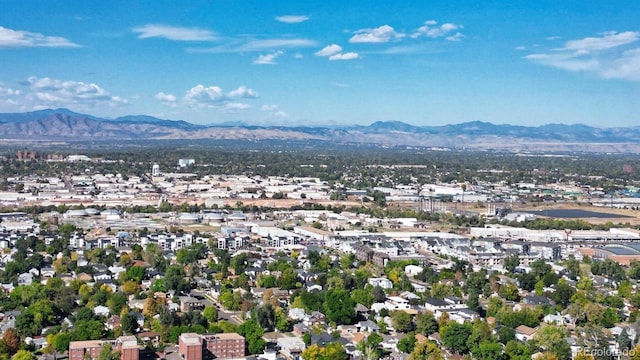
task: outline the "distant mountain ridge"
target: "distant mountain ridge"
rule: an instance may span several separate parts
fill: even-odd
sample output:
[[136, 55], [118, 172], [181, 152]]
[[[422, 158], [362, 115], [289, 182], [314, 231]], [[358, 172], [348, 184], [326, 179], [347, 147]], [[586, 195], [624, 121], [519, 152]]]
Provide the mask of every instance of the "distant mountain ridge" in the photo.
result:
[[417, 126], [398, 121], [378, 121], [366, 126], [259, 126], [236, 123], [201, 125], [193, 124], [183, 120], [167, 120], [145, 115], [133, 115], [110, 119], [76, 113], [67, 109], [48, 109], [33, 112], [0, 114], [0, 139], [37, 141], [58, 140], [64, 141], [139, 140], [206, 139], [253, 140], [315, 140], [339, 143], [353, 143], [477, 150], [520, 151], [564, 151], [621, 152], [640, 153], [640, 127], [598, 128], [580, 124], [572, 125], [550, 124], [534, 127], [511, 125], [498, 125], [487, 122], [477, 121], [441, 126]]

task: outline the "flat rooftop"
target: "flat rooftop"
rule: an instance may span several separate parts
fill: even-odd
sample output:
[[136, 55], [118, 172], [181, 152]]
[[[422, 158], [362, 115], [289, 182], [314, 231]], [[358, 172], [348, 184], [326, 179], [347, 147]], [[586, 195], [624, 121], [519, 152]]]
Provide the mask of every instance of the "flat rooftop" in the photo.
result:
[[69, 343], [69, 349], [81, 349], [85, 348], [102, 347], [102, 341], [100, 340], [87, 340], [85, 341], [73, 341]]
[[187, 333], [180, 335], [180, 339], [184, 344], [189, 345], [201, 345], [202, 343], [202, 339], [199, 334], [191, 333]]

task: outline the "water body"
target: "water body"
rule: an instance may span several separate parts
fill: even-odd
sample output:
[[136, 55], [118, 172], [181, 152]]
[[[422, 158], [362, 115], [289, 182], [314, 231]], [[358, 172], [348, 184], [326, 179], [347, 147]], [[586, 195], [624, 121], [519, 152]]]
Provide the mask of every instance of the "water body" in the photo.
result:
[[538, 216], [542, 216], [554, 218], [568, 218], [572, 219], [579, 218], [599, 218], [603, 219], [614, 218], [632, 218], [632, 216], [629, 216], [612, 213], [599, 212], [583, 210], [575, 209], [542, 209], [544, 210], [529, 211], [525, 211], [526, 213], [533, 214]]

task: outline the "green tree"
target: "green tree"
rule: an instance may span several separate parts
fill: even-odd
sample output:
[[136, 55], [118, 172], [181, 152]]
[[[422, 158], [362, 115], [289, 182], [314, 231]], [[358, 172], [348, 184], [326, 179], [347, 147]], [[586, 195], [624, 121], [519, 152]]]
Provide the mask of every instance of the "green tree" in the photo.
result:
[[530, 360], [533, 353], [532, 349], [525, 343], [523, 343], [514, 339], [508, 342], [504, 348], [504, 352], [508, 359], [513, 360]]
[[363, 358], [371, 360], [376, 360], [381, 358], [382, 354], [382, 350], [379, 346], [383, 339], [378, 333], [372, 333], [358, 343], [357, 348], [363, 355]]
[[143, 280], [146, 274], [146, 272], [144, 268], [139, 266], [131, 266], [126, 272], [127, 278], [136, 282], [139, 283]]
[[564, 328], [554, 325], [547, 324], [537, 331], [534, 337], [535, 340], [540, 347], [546, 351], [552, 352], [560, 359], [567, 359], [572, 354], [569, 346], [565, 339], [567, 333]]
[[555, 286], [555, 290], [550, 297], [559, 305], [565, 308], [569, 305], [571, 298], [576, 292], [574, 288], [568, 284], [564, 280], [560, 280]]
[[445, 360], [440, 349], [437, 344], [431, 341], [424, 341], [416, 344], [413, 351], [410, 355], [410, 360]]
[[515, 340], [515, 330], [506, 326], [501, 326], [496, 332], [497, 337], [499, 342], [505, 345], [510, 341]]
[[518, 301], [520, 297], [519, 295], [519, 291], [517, 286], [511, 283], [506, 283], [501, 286], [500, 287], [498, 293], [501, 297], [509, 301]]
[[279, 279], [278, 280], [280, 288], [288, 290], [297, 288], [298, 284], [297, 279], [297, 275], [294, 270], [295, 269], [289, 268], [288, 268], [284, 271], [283, 271]]
[[337, 324], [352, 324], [355, 318], [355, 303], [346, 290], [338, 289], [329, 289], [325, 295], [324, 306], [325, 314], [328, 320]]
[[120, 358], [120, 352], [118, 351], [114, 351], [110, 343], [104, 343], [102, 348], [99, 354], [98, 360], [119, 360]]
[[72, 340], [72, 334], [68, 333], [60, 333], [55, 336], [55, 340], [53, 345], [56, 351], [61, 352], [67, 351], [69, 348], [69, 344]]
[[504, 359], [503, 349], [501, 344], [495, 342], [487, 341], [483, 341], [476, 347], [472, 350], [473, 358], [480, 360], [497, 360]]
[[398, 350], [404, 353], [411, 353], [415, 347], [416, 343], [415, 333], [412, 332], [408, 332], [403, 338], [399, 340], [397, 346]]
[[373, 297], [371, 293], [371, 290], [367, 289], [356, 289], [351, 292], [351, 297], [354, 301], [355, 303], [365, 305], [363, 306], [370, 307], [373, 303]]
[[114, 293], [109, 295], [106, 304], [112, 314], [119, 314], [123, 308], [127, 305], [128, 297], [123, 293]]
[[519, 254], [513, 254], [504, 258], [504, 268], [510, 273], [515, 273], [516, 268], [520, 265], [520, 259], [518, 255]]
[[486, 312], [487, 316], [496, 316], [497, 313], [502, 309], [504, 305], [504, 301], [500, 298], [495, 296], [493, 296], [489, 298], [489, 300]]
[[165, 272], [164, 283], [166, 291], [173, 290], [177, 292], [184, 292], [190, 288], [189, 284], [185, 280], [186, 275], [184, 269], [179, 265], [170, 265]]
[[13, 355], [11, 359], [14, 360], [37, 360], [37, 357], [32, 353], [26, 350], [20, 350], [14, 355]]
[[237, 328], [238, 333], [243, 336], [247, 342], [247, 348], [250, 354], [255, 354], [262, 353], [266, 345], [266, 343], [262, 337], [264, 334], [264, 329], [260, 326], [256, 320], [252, 319], [246, 321]]
[[213, 322], [217, 321], [218, 317], [218, 311], [216, 307], [212, 306], [206, 306], [202, 312], [202, 314], [209, 322]]
[[472, 331], [467, 341], [467, 347], [473, 351], [473, 349], [478, 347], [481, 343], [486, 342], [494, 343], [495, 341], [493, 336], [492, 331], [486, 321], [476, 320], [472, 326]]
[[630, 354], [629, 360], [640, 360], [640, 345], [637, 345], [629, 352]]
[[629, 350], [631, 347], [631, 340], [628, 334], [626, 329], [623, 329], [622, 331], [617, 338], [617, 342], [620, 349], [623, 350]]
[[331, 359], [342, 360], [347, 360], [348, 356], [342, 344], [335, 342], [331, 342], [322, 347], [316, 344], [310, 346], [305, 349], [302, 353], [302, 360], [327, 360]]
[[412, 317], [406, 312], [401, 310], [399, 311], [394, 311], [390, 314], [392, 321], [393, 326], [395, 329], [397, 331], [405, 333], [411, 331], [413, 327]]
[[135, 316], [130, 313], [127, 313], [122, 316], [121, 321], [121, 327], [124, 334], [128, 335], [132, 335], [136, 333], [138, 328], [138, 324]]
[[92, 340], [101, 339], [104, 334], [104, 323], [99, 320], [81, 320], [74, 323], [73, 332], [73, 336], [74, 340]]
[[379, 286], [374, 286], [371, 292], [373, 299], [374, 302], [384, 302], [386, 298], [386, 294], [383, 288]]
[[434, 333], [438, 332], [438, 323], [435, 318], [434, 314], [428, 311], [426, 311], [417, 314], [415, 322], [416, 322], [416, 332], [425, 336], [428, 336]]
[[468, 323], [462, 324], [455, 322], [451, 322], [440, 329], [440, 336], [444, 346], [448, 349], [459, 354], [465, 354], [469, 352], [469, 348], [467, 342], [473, 330], [471, 324]]

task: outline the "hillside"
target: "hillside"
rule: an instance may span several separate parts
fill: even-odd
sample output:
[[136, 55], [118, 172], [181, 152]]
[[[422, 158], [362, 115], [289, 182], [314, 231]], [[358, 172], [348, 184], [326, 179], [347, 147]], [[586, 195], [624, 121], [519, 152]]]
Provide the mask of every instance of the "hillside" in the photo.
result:
[[416, 126], [397, 121], [377, 121], [368, 126], [316, 127], [257, 126], [235, 125], [198, 125], [180, 120], [166, 120], [144, 115], [122, 117], [115, 119], [106, 119], [88, 115], [75, 113], [66, 109], [58, 109], [23, 113], [0, 114], [0, 137], [5, 140], [58, 141], [159, 140], [195, 139], [260, 140], [313, 140], [337, 143], [351, 143], [374, 144], [389, 146], [408, 146], [476, 150], [551, 152], [579, 151], [584, 152], [640, 153], [640, 128], [596, 128], [584, 125], [548, 124], [536, 127], [501, 125], [478, 121], [442, 126]]

